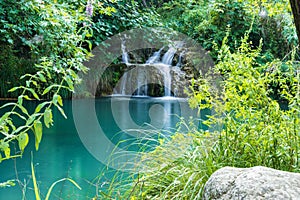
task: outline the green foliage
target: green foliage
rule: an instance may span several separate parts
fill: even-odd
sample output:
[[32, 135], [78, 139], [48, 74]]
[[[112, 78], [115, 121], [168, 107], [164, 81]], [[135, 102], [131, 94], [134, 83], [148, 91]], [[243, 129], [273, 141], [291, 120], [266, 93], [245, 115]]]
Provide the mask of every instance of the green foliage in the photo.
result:
[[[211, 126], [216, 125], [222, 126], [225, 128], [217, 132], [219, 139], [218, 143], [219, 151], [222, 161], [234, 166], [243, 167], [248, 167], [258, 165], [262, 165], [278, 169], [292, 171], [299, 171], [299, 144], [295, 141], [299, 141], [299, 99], [300, 83], [298, 70], [300, 66], [292, 60], [284, 64], [288, 66], [288, 70], [284, 73], [275, 73], [281, 70], [282, 62], [271, 62], [264, 65], [258, 65], [255, 59], [259, 56], [260, 50], [250, 50], [250, 44], [247, 42], [248, 38], [246, 35], [237, 53], [231, 53], [225, 43], [221, 49], [219, 59], [220, 61], [216, 68], [229, 70], [224, 75], [223, 92], [220, 97], [221, 101], [215, 100], [211, 102], [216, 109], [217, 114], [211, 118], [207, 123]], [[270, 84], [276, 81], [281, 89], [277, 91], [288, 103], [288, 109], [282, 109], [276, 99], [271, 99], [270, 94], [274, 92]], [[271, 66], [274, 70], [270, 72]]]
[[[15, 98], [21, 94], [21, 90], [14, 93], [6, 93], [10, 88], [25, 84], [25, 80], [18, 78], [25, 74], [32, 74], [38, 71], [33, 64], [42, 64], [37, 60], [50, 55], [60, 55], [61, 58], [54, 60], [45, 60], [44, 64], [51, 67], [54, 63], [58, 66], [67, 65], [70, 63], [69, 57], [74, 55], [69, 55], [74, 46], [78, 45], [86, 49], [90, 49], [103, 41], [108, 37], [118, 33], [135, 27], [148, 26], [157, 26], [161, 25], [158, 19], [158, 16], [154, 10], [150, 8], [143, 8], [135, 1], [117, 1], [113, 0], [99, 1], [89, 1], [85, 0], [75, 1], [37, 1], [37, 4], [32, 1], [27, 1], [24, 0], [16, 2], [0, 2], [0, 9], [4, 14], [0, 16], [0, 28], [1, 44], [4, 50], [0, 52], [0, 85], [0, 97], [9, 98]], [[38, 73], [38, 77], [42, 79], [38, 82], [37, 93], [49, 93], [43, 97], [49, 99], [55, 94], [44, 89], [62, 81], [61, 76], [58, 72], [62, 72], [59, 67], [55, 67], [54, 70], [49, 70], [45, 73]], [[70, 98], [72, 92], [67, 90], [60, 90], [60, 95], [64, 98]], [[69, 25], [73, 23], [73, 20], [78, 20], [72, 30]], [[89, 5], [92, 9], [92, 13], [88, 14], [86, 10]], [[77, 72], [77, 69], [73, 70], [71, 76]], [[40, 12], [41, 9], [49, 10], [46, 12]], [[61, 21], [69, 22], [64, 24], [60, 24]], [[75, 31], [79, 32], [75, 34], [69, 34]], [[73, 44], [67, 42], [74, 40]], [[56, 8], [51, 12], [51, 7]], [[50, 74], [52, 78], [46, 78]]]
[[248, 1], [234, 0], [232, 1], [226, 0], [206, 1], [186, 0], [174, 0], [167, 3], [158, 11], [161, 15], [166, 25], [174, 29], [186, 34], [198, 41], [206, 49], [210, 51], [212, 56], [216, 59], [218, 53], [214, 47], [215, 43], [220, 45], [227, 32], [228, 28], [232, 31], [228, 38], [228, 44], [232, 50], [236, 49], [240, 44], [240, 40], [246, 31], [253, 27], [249, 38], [253, 43], [253, 47], [257, 47], [261, 38], [263, 38], [264, 44], [263, 48], [262, 61], [265, 62], [270, 61], [274, 58], [283, 58], [297, 43], [297, 37], [293, 22], [293, 18], [290, 11], [288, 0], [276, 1], [268, 1], [246, 0]]
[[13, 45], [0, 42], [1, 47], [0, 58], [0, 97], [9, 98], [17, 96], [21, 93], [18, 93], [14, 94], [6, 92], [10, 89], [18, 85], [22, 85], [25, 83], [24, 80], [20, 80], [20, 77], [26, 73], [33, 73], [36, 71], [32, 66], [34, 65], [35, 59], [31, 56], [27, 54], [18, 55], [21, 47], [17, 47], [15, 48], [19, 48], [19, 50], [15, 50]]
[[103, 7], [108, 7], [112, 8], [110, 13], [102, 12], [95, 12], [93, 18], [93, 22], [92, 28], [94, 32], [94, 36], [91, 41], [96, 45], [103, 41], [109, 37], [121, 32], [135, 28], [144, 27], [159, 26], [161, 25], [158, 14], [152, 9], [148, 8], [140, 8], [140, 7], [137, 1], [118, 1], [116, 2], [105, 2]]
[[[85, 72], [88, 69], [82, 64], [91, 54], [81, 45], [86, 41], [87, 33], [90, 29], [82, 24], [89, 21], [84, 10], [84, 7], [80, 1], [78, 5], [68, 2], [50, 1], [21, 1], [17, 3], [1, 3], [1, 8], [7, 15], [2, 16], [1, 24], [6, 23], [1, 33], [10, 38], [5, 41], [10, 58], [17, 62], [11, 63], [10, 68], [20, 68], [15, 64], [22, 63], [19, 58], [15, 53], [21, 53], [12, 49], [17, 48], [16, 43], [21, 47], [31, 49], [29, 55], [36, 55], [34, 61], [35, 65], [31, 66], [33, 73], [24, 74], [20, 79], [22, 80], [21, 85], [10, 89], [9, 92], [18, 92], [18, 98], [16, 102], [7, 103], [0, 108], [3, 109], [10, 109], [3, 114], [0, 119], [0, 131], [1, 135], [0, 146], [1, 161], [18, 156], [23, 152], [27, 145], [29, 138], [28, 134], [33, 134], [35, 137], [35, 145], [37, 150], [42, 138], [43, 126], [42, 121], [49, 128], [52, 124], [52, 110], [54, 106], [66, 117], [62, 108], [63, 104], [61, 95], [61, 91], [66, 90], [72, 92], [74, 89], [74, 85], [80, 82], [77, 72], [81, 71]], [[40, 100], [42, 99], [49, 99], [38, 104], [35, 110], [30, 113], [23, 105], [23, 100]], [[11, 152], [11, 145], [14, 141], [18, 142], [20, 152]], [[18, 16], [19, 12], [23, 12], [31, 16], [24, 21]], [[13, 41], [11, 45], [6, 43], [10, 43], [10, 39]], [[82, 12], [76, 10], [81, 8]], [[31, 57], [28, 58], [32, 62]], [[21, 123], [17, 122], [21, 119]]]

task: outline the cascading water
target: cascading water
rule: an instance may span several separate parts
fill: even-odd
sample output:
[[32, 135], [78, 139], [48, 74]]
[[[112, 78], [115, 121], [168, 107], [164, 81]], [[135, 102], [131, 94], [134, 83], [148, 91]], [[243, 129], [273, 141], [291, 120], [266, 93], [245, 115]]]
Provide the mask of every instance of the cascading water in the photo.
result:
[[124, 37], [121, 42], [122, 57], [122, 62], [126, 64], [129, 63], [129, 58], [128, 54], [126, 50], [126, 41]]
[[[161, 67], [161, 71], [163, 72], [164, 76], [164, 95], [167, 96], [171, 96], [171, 92], [172, 88], [171, 89], [172, 82], [172, 78], [170, 73], [172, 65], [173, 59], [177, 51], [177, 49], [183, 46], [183, 43], [181, 42], [177, 42], [173, 44], [175, 45], [170, 45], [169, 49], [168, 50], [164, 55], [162, 58], [162, 59], [161, 63], [165, 65], [164, 67]], [[178, 61], [177, 65], [179, 63]], [[180, 61], [181, 63], [181, 60]]]
[[182, 64], [182, 59], [185, 53], [185, 51], [182, 51], [179, 56], [178, 59], [178, 63], [177, 61], [176, 67], [180, 68]]
[[121, 83], [121, 95], [126, 95], [126, 85], [127, 81], [128, 77], [127, 79], [128, 74], [129, 73], [125, 72], [122, 78]]
[[159, 64], [159, 69], [160, 69], [164, 76], [164, 96], [171, 96], [171, 82], [172, 80], [170, 72], [170, 66], [163, 63], [160, 66]]
[[[128, 65], [133, 65], [138, 66], [133, 70], [124, 73], [118, 90], [114, 92], [117, 94], [126, 95], [147, 96], [148, 94], [148, 76], [154, 75], [146, 69], [151, 66], [157, 68], [160, 72], [163, 77], [164, 91], [164, 96], [172, 96], [172, 81], [171, 70], [177, 67], [181, 66], [181, 62], [184, 52], [180, 52], [176, 66], [171, 66], [175, 55], [179, 48], [183, 46], [183, 42], [175, 42], [174, 45], [170, 46], [166, 53], [161, 57], [161, 53], [164, 47], [153, 53], [153, 55], [143, 64], [129, 64], [129, 57], [126, 51], [125, 39], [124, 39], [121, 46], [122, 52], [122, 62]], [[131, 91], [132, 88], [137, 88], [137, 91]]]
[[177, 50], [173, 47], [170, 47], [168, 51], [166, 52], [162, 58], [162, 63], [168, 65], [172, 65], [172, 62], [175, 54]]
[[146, 62], [146, 64], [151, 64], [155, 63], [159, 61], [161, 52], [164, 48], [163, 46], [159, 51], [154, 52], [154, 53]]
[[147, 86], [147, 78], [146, 74], [147, 75], [144, 68], [142, 69], [143, 68], [138, 68], [137, 73], [137, 94], [135, 95], [140, 96], [147, 96], [148, 94], [147, 89], [148, 91]]
[[[128, 64], [129, 62], [129, 58], [128, 54], [126, 50], [126, 41], [124, 37], [121, 42], [122, 57], [122, 61], [123, 63]], [[127, 77], [128, 75], [126, 71], [123, 75], [121, 82], [121, 95], [126, 95], [126, 89]]]

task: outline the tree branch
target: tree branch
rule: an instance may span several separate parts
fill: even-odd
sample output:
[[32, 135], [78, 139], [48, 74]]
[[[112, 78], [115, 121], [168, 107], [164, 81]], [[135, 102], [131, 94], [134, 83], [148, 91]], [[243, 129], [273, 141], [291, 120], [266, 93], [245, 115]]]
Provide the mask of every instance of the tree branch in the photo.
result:
[[300, 8], [299, 10], [300, 6], [300, 1], [298, 0], [290, 0], [290, 5], [293, 13], [294, 21], [296, 28], [299, 43], [300, 45]]

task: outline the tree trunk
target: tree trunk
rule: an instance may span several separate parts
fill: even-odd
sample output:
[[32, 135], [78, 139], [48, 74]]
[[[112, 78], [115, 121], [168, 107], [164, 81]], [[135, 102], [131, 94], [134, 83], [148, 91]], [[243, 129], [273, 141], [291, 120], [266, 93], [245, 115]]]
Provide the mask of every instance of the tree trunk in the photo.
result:
[[294, 18], [294, 21], [296, 28], [299, 44], [300, 44], [300, 1], [298, 0], [290, 0], [290, 3], [292, 10]]

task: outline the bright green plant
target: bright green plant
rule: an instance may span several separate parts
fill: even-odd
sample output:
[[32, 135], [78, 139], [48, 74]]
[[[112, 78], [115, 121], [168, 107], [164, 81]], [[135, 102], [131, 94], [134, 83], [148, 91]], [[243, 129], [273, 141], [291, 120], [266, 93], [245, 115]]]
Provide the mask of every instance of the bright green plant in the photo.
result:
[[[294, 72], [299, 68], [297, 63], [292, 60], [286, 64], [289, 70], [285, 73], [274, 73], [281, 70], [282, 62], [276, 61], [261, 66], [257, 64], [255, 59], [259, 56], [260, 50], [251, 50], [246, 36], [242, 44], [237, 53], [231, 53], [224, 44], [221, 50], [222, 54], [219, 56], [220, 62], [217, 66], [217, 69], [223, 69], [227, 70], [224, 83], [224, 91], [221, 97], [223, 102], [213, 101], [218, 106], [217, 115], [211, 118], [210, 125], [217, 124], [223, 125], [224, 129], [218, 133], [219, 135], [220, 154], [227, 163], [235, 166], [248, 167], [256, 165], [262, 165], [284, 170], [295, 171], [299, 170], [298, 156], [300, 152], [298, 150], [299, 144], [295, 141], [299, 140], [299, 94], [299, 74]], [[288, 105], [288, 109], [282, 109], [277, 101], [271, 98], [269, 94], [274, 93], [273, 88], [269, 84], [277, 81], [281, 90], [274, 91], [287, 101]]]

